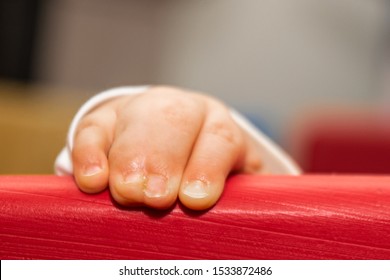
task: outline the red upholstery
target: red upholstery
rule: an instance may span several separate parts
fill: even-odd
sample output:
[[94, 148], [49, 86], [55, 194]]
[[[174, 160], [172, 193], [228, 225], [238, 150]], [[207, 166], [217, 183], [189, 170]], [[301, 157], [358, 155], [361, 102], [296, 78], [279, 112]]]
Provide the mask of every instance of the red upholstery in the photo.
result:
[[129, 210], [114, 206], [107, 191], [97, 195], [88, 195], [79, 191], [70, 177], [42, 176], [0, 176], [0, 259], [23, 259], [27, 258], [50, 259], [390, 259], [390, 177], [336, 176], [303, 176], [299, 177], [245, 176], [230, 177], [226, 185], [226, 191], [216, 207], [202, 213], [188, 211], [177, 205], [169, 211], [162, 212], [144, 209]]

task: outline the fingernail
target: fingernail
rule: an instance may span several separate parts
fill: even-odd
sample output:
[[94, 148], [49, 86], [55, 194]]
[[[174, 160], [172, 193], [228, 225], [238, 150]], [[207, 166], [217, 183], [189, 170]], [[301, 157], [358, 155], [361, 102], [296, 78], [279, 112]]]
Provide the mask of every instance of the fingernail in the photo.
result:
[[169, 191], [166, 177], [159, 175], [148, 175], [145, 185], [144, 194], [147, 196], [151, 198], [155, 198], [165, 196], [167, 195]]
[[102, 170], [102, 168], [98, 165], [91, 165], [93, 166], [89, 166], [84, 170], [83, 175], [86, 176], [93, 176], [101, 172]]
[[203, 182], [199, 180], [194, 180], [196, 181], [187, 182], [184, 187], [183, 192], [185, 194], [193, 198], [204, 198], [208, 196], [209, 194], [209, 186]]
[[124, 172], [126, 173], [118, 174], [115, 178], [112, 183], [111, 188], [115, 191], [116, 195], [120, 197], [122, 200], [133, 203], [139, 203], [143, 201], [143, 194], [142, 190], [144, 186], [146, 178], [143, 172]]
[[132, 185], [142, 187], [144, 186], [146, 179], [145, 175], [141, 173], [133, 173], [126, 175], [124, 178], [123, 183], [127, 185]]

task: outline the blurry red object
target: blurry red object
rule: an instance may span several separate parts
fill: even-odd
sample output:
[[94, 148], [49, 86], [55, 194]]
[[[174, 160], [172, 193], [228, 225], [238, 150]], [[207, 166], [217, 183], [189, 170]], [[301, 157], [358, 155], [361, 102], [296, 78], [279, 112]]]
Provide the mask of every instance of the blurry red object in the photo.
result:
[[364, 111], [350, 111], [328, 110], [324, 113], [310, 114], [306, 116], [306, 120], [300, 122], [296, 133], [298, 134], [294, 140], [295, 144], [294, 154], [306, 173], [337, 173], [360, 174], [390, 174], [390, 120], [380, 115]]

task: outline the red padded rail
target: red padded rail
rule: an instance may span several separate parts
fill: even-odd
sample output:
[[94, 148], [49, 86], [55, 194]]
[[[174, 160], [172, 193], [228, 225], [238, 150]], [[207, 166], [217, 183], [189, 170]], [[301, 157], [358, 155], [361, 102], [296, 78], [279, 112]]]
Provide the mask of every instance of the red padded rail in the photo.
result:
[[107, 191], [96, 195], [88, 195], [79, 191], [70, 177], [43, 176], [0, 176], [0, 259], [215, 259], [390, 259], [390, 176], [302, 176], [298, 177], [250, 176], [237, 175], [227, 181], [225, 193], [217, 205], [208, 211], [199, 213], [186, 210], [179, 204], [167, 211], [156, 211], [145, 209], [124, 209], [114, 205]]

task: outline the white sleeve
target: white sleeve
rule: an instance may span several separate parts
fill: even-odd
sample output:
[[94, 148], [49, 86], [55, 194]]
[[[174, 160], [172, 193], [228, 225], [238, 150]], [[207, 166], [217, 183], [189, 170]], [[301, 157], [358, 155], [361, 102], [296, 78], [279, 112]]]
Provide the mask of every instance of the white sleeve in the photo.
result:
[[261, 174], [283, 175], [299, 175], [303, 172], [301, 170], [291, 157], [274, 142], [239, 113], [233, 109], [229, 109], [233, 118], [239, 126], [245, 130], [258, 144], [258, 148], [262, 157], [262, 162], [263, 164]]
[[[301, 173], [300, 169], [290, 157], [275, 143], [266, 136], [235, 110], [231, 109], [231, 114], [236, 123], [246, 131], [258, 144], [259, 150], [262, 156], [263, 164], [263, 168], [262, 173], [269, 174], [281, 174], [298, 175]], [[78, 111], [72, 121], [68, 132], [67, 141], [67, 145], [62, 150], [56, 159], [54, 168], [57, 175], [69, 175], [73, 174], [73, 168], [71, 158], [71, 153], [73, 146], [74, 134], [78, 124], [83, 117], [90, 111], [98, 105], [106, 101], [116, 97], [122, 96], [139, 94], [145, 92], [148, 88], [148, 86], [132, 86], [128, 87], [123, 87], [115, 88], [99, 93], [87, 101]]]

